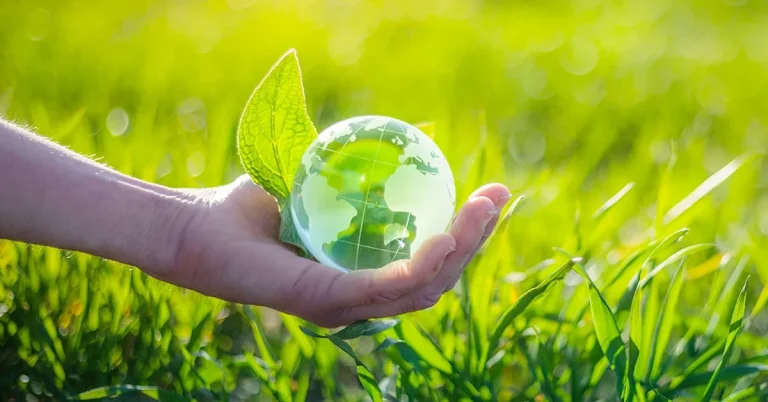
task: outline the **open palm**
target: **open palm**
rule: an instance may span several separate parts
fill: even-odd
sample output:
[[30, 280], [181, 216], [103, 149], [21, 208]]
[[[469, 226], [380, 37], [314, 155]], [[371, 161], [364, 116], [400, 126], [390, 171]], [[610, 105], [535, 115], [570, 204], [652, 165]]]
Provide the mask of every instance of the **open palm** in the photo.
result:
[[448, 233], [433, 236], [418, 249], [412, 259], [396, 261], [380, 269], [343, 272], [297, 255], [294, 249], [278, 240], [280, 216], [276, 200], [245, 175], [231, 184], [213, 189], [189, 190], [196, 200], [195, 213], [179, 234], [178, 247], [173, 268], [158, 277], [215, 297], [235, 302], [265, 306], [302, 317], [321, 326], [332, 327], [346, 324], [362, 319], [391, 316], [427, 308], [435, 304], [443, 294], [453, 288], [468, 263], [493, 229], [501, 209], [510, 197], [508, 190], [501, 184], [489, 184], [478, 189], [460, 209]]

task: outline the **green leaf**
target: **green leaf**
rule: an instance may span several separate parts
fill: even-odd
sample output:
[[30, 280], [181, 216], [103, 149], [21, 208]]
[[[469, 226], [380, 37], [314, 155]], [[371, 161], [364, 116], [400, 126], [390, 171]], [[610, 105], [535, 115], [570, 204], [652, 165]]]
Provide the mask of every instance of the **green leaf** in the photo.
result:
[[644, 296], [644, 290], [640, 288], [635, 291], [630, 309], [629, 332], [629, 341], [627, 351], [628, 358], [626, 368], [627, 374], [629, 378], [636, 378], [643, 373], [642, 350], [644, 344], [643, 317], [642, 307]]
[[329, 335], [325, 335], [319, 334], [308, 328], [301, 325], [300, 330], [303, 332], [307, 335], [311, 337], [318, 338], [328, 338]]
[[752, 153], [745, 153], [732, 161], [709, 177], [688, 195], [669, 210], [664, 217], [663, 224], [669, 224], [675, 220], [692, 207], [715, 188], [724, 182], [740, 168], [749, 161], [756, 155]]
[[541, 283], [523, 294], [509, 307], [502, 314], [497, 321], [489, 339], [487, 348], [481, 356], [481, 363], [487, 364], [489, 357], [495, 352], [502, 337], [507, 328], [512, 324], [515, 318], [540, 296], [546, 292], [551, 286], [558, 281], [563, 279], [570, 270], [574, 263], [572, 259], [564, 264], [551, 274]]
[[391, 338], [388, 337], [379, 344], [375, 350], [375, 352], [381, 352], [393, 346], [399, 353], [401, 357], [418, 371], [422, 371], [422, 367], [428, 367], [428, 363], [423, 360], [415, 350], [403, 340]]
[[751, 314], [751, 317], [756, 317], [758, 313], [760, 313], [767, 304], [768, 306], [768, 284], [766, 284], [758, 297]]
[[[455, 373], [445, 371], [444, 368], [434, 366], [414, 349], [410, 344], [402, 340], [388, 337], [378, 345], [375, 351], [378, 352], [384, 351], [390, 348], [394, 348], [402, 359], [413, 367], [415, 371], [421, 375], [427, 385], [429, 385], [429, 379], [425, 370], [431, 367], [441, 371], [445, 379], [453, 381], [454, 385], [467, 395], [477, 399], [480, 395], [478, 390], [463, 376]], [[423, 350], [420, 346], [419, 351]]]
[[119, 396], [136, 395], [142, 395], [160, 401], [176, 402], [189, 401], [188, 399], [169, 391], [153, 386], [118, 385], [116, 386], [106, 386], [97, 388], [81, 393], [69, 398], [71, 400], [89, 400], [109, 398], [114, 398]]
[[650, 375], [649, 379], [658, 379], [661, 375], [662, 362], [665, 355], [671, 333], [676, 321], [676, 310], [682, 287], [685, 275], [682, 259], [671, 281], [666, 295], [661, 308], [661, 312], [656, 323], [651, 344], [651, 350], [649, 356], [651, 360], [649, 364], [650, 370]]
[[755, 401], [765, 401], [768, 397], [768, 388], [762, 387], [759, 385], [757, 386], [749, 387], [733, 393], [724, 398], [721, 402], [734, 402], [746, 400]]
[[717, 355], [724, 346], [725, 340], [714, 343], [709, 346], [695, 359], [691, 362], [687, 363], [683, 374], [672, 379], [668, 388], [673, 390], [682, 384], [686, 382], [688, 378], [692, 376], [696, 371], [705, 365]]
[[670, 145], [670, 156], [661, 178], [657, 197], [656, 214], [654, 224], [654, 230], [657, 235], [662, 232], [664, 211], [668, 206], [669, 202], [669, 189], [671, 185], [672, 177], [672, 172], [677, 160], [677, 144], [673, 140]]
[[[347, 342], [336, 334], [326, 335], [318, 334], [311, 330], [303, 326], [299, 328], [306, 334], [312, 337], [319, 338], [326, 338], [328, 339], [341, 350], [354, 359], [357, 369], [358, 378], [364, 388], [373, 401], [382, 401], [383, 399], [382, 394], [375, 379], [375, 378], [370, 370], [362, 361]], [[354, 324], [349, 326], [354, 327]]]
[[267, 384], [273, 383], [274, 379], [270, 377], [268, 371], [270, 368], [266, 362], [261, 359], [250, 354], [244, 354], [242, 364], [247, 367], [251, 369], [254, 374], [263, 382]]
[[306, 149], [317, 136], [316, 130], [309, 117], [306, 107], [300, 67], [296, 52], [292, 49], [285, 53], [256, 88], [246, 105], [238, 126], [238, 152], [246, 172], [260, 185], [282, 203], [289, 195], [296, 170]]
[[398, 319], [381, 319], [379, 320], [363, 320], [354, 323], [333, 334], [319, 334], [306, 327], [300, 327], [301, 331], [311, 337], [318, 338], [327, 338], [336, 337], [340, 339], [349, 340], [355, 339], [364, 336], [371, 336], [380, 333], [397, 325], [401, 321]]
[[237, 139], [238, 151], [242, 165], [251, 178], [277, 199], [281, 213], [281, 223], [279, 231], [279, 239], [283, 242], [296, 246], [302, 256], [309, 257], [310, 255], [295, 229], [290, 213], [290, 193], [295, 175], [305, 151], [317, 136], [317, 132], [308, 114], [306, 106], [300, 66], [295, 50], [290, 50], [282, 56], [256, 88], [246, 105], [239, 123]]
[[650, 399], [648, 400], [655, 402], [659, 401], [662, 402], [668, 401], [672, 401], [671, 399], [662, 394], [657, 390], [653, 390], [649, 391], [649, 395]]
[[[623, 323], [626, 318], [625, 312], [629, 310], [632, 301], [643, 271], [654, 258], [657, 253], [677, 242], [688, 233], [689, 229], [683, 228], [669, 235], [660, 241], [649, 245], [633, 254], [609, 281], [604, 285], [604, 289], [610, 288], [627, 269], [635, 261], [643, 254], [650, 249], [651, 250], [641, 266], [639, 271], [633, 276], [624, 293], [620, 299], [615, 310], [615, 315], [617, 322]], [[675, 260], [685, 256], [688, 252], [678, 255], [674, 254]]]
[[660, 241], [653, 249], [646, 259], [644, 265], [651, 261], [657, 253], [678, 242], [689, 233], [690, 229], [686, 228], [682, 228], [670, 234]]
[[358, 379], [359, 379], [363, 387], [366, 391], [373, 402], [382, 402], [383, 400], [382, 394], [375, 379], [370, 371], [364, 366], [358, 365], [357, 368]]
[[[719, 373], [719, 381], [730, 381], [744, 377], [752, 374], [761, 373], [768, 373], [768, 365], [756, 363], [741, 363], [722, 368]], [[685, 389], [695, 387], [702, 386], [710, 383], [716, 371], [709, 371], [692, 375], [687, 378], [675, 386], [673, 390], [675, 392]]]
[[[635, 251], [629, 256], [614, 270], [614, 274], [607, 281], [603, 283], [603, 287], [606, 289], [611, 287], [619, 278], [625, 274], [627, 270], [655, 245], [648, 245]], [[584, 315], [589, 308], [589, 304], [587, 302], [582, 308], [577, 315], [575, 319], [576, 322], [581, 321]]]
[[498, 229], [493, 233], [502, 233], [506, 231], [509, 225], [510, 219], [515, 212], [517, 212], [521, 205], [526, 199], [526, 195], [520, 195], [513, 201], [507, 209], [497, 225]]
[[378, 387], [378, 384], [370, 370], [358, 357], [349, 344], [340, 338], [332, 335], [327, 338], [348, 355], [353, 358], [356, 364], [357, 368], [358, 379], [363, 387], [374, 402], [381, 402], [383, 399], [381, 392]]
[[293, 396], [293, 401], [306, 401], [310, 385], [311, 377], [313, 373], [308, 370], [302, 370], [299, 374], [297, 382], [297, 390]]
[[592, 217], [593, 219], [597, 220], [601, 218], [609, 211], [620, 201], [634, 188], [635, 184], [634, 182], [631, 182], [626, 185], [613, 196], [609, 199], [599, 208], [595, 212]]
[[745, 282], [732, 310], [729, 333], [727, 337], [725, 346], [721, 360], [711, 377], [706, 389], [702, 401], [709, 401], [712, 397], [715, 391], [718, 382], [719, 382], [721, 374], [729, 359], [736, 339], [742, 330], [744, 325], [746, 302], [746, 293], [749, 280], [749, 276]]
[[378, 352], [383, 351], [387, 349], [393, 345], [400, 343], [404, 343], [404, 341], [388, 337], [378, 345], [374, 351], [374, 352]]
[[642, 331], [643, 333], [642, 342], [639, 346], [638, 366], [636, 368], [635, 378], [642, 381], [648, 377], [650, 372], [651, 357], [653, 337], [655, 325], [660, 315], [661, 307], [659, 303], [658, 286], [658, 281], [652, 281], [645, 290], [645, 302], [643, 306]]
[[255, 314], [250, 306], [243, 306], [242, 310], [247, 318], [252, 330], [254, 340], [260, 351], [260, 354], [263, 360], [271, 367], [275, 365], [275, 354], [272, 350], [266, 338], [260, 318]]
[[730, 328], [726, 331], [721, 331], [721, 322], [727, 322], [732, 314], [734, 304], [738, 297], [738, 284], [750, 258], [746, 255], [741, 257], [735, 267], [728, 276], [727, 280], [716, 298], [719, 302], [715, 305], [706, 329], [705, 336], [709, 337], [714, 334], [718, 334], [727, 338]]
[[423, 361], [436, 369], [448, 374], [454, 371], [451, 363], [438, 346], [423, 332], [419, 331], [415, 324], [407, 320], [402, 322], [395, 330], [400, 338], [413, 348]]
[[617, 394], [624, 395], [624, 389], [627, 388], [630, 393], [634, 392], [634, 387], [629, 383], [629, 379], [626, 372], [626, 360], [625, 345], [622, 339], [615, 319], [607, 303], [589, 276], [579, 264], [575, 264], [573, 269], [584, 278], [589, 287], [589, 301], [596, 335], [602, 351], [609, 362], [612, 370], [616, 373], [617, 379]]
[[301, 350], [301, 352], [304, 357], [311, 358], [314, 352], [315, 348], [313, 341], [302, 335], [300, 328], [300, 319], [294, 316], [282, 313], [281, 314], [281, 318], [285, 327], [291, 335], [293, 341], [297, 343]]
[[357, 338], [363, 336], [371, 336], [377, 334], [395, 326], [400, 322], [398, 319], [383, 319], [379, 320], [365, 320], [356, 322], [337, 332], [332, 335], [343, 339], [348, 340]]
[[671, 266], [675, 263], [692, 254], [702, 251], [715, 248], [718, 246], [714, 244], [697, 244], [682, 249], [672, 255], [662, 262], [644, 277], [638, 286], [644, 287], [648, 286], [652, 278], [665, 269]]

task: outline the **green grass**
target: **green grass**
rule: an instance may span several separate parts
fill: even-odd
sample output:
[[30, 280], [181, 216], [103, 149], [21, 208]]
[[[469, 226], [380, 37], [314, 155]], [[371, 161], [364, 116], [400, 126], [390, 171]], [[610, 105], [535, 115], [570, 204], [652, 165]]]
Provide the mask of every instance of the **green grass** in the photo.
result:
[[457, 287], [430, 310], [378, 323], [362, 337], [357, 327], [324, 339], [307, 335], [328, 333], [274, 311], [229, 304], [158, 282], [135, 269], [81, 254], [0, 241], [0, 399], [24, 400], [26, 393], [43, 400], [69, 397], [134, 396], [139, 392], [161, 400], [363, 400], [368, 397], [419, 400], [697, 400], [760, 401], [768, 397], [768, 163], [762, 153], [768, 145], [767, 6], [757, 2], [700, 4], [602, 1], [516, 3], [459, 1], [315, 2], [229, 0], [238, 10], [223, 2], [114, 1], [32, 1], [0, 3], [0, 115], [35, 128], [41, 133], [136, 177], [178, 187], [219, 185], [243, 173], [236, 152], [236, 122], [252, 90], [282, 52], [296, 47], [302, 64], [309, 113], [319, 130], [350, 115], [384, 114], [412, 122], [434, 121], [435, 138], [452, 165], [461, 201], [479, 184], [499, 180], [524, 199], [514, 205]]

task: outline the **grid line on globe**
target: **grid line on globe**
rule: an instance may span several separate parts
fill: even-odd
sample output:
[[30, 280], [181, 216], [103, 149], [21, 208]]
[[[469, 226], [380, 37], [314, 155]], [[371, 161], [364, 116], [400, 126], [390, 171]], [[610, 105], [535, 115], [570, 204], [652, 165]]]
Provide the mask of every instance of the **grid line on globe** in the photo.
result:
[[429, 236], [445, 231], [455, 209], [455, 187], [449, 165], [436, 144], [427, 136], [415, 127], [396, 119], [378, 116], [362, 116], [336, 123], [322, 132], [305, 152], [293, 182], [290, 206], [292, 219], [302, 241], [313, 256], [322, 263], [343, 270], [377, 268], [397, 260], [409, 258]]
[[[373, 175], [376, 164], [383, 139], [386, 127], [389, 123], [388, 120], [385, 124], [384, 128], [380, 128], [381, 133], [378, 142], [376, 152], [374, 156], [370, 172], [368, 173], [369, 177]], [[368, 182], [368, 187], [365, 193], [365, 200], [363, 204], [362, 216], [361, 219], [363, 223], [365, 222], [365, 215], [368, 208], [368, 202], [370, 195], [371, 187], [373, 183], [370, 179]], [[357, 247], [355, 255], [355, 265], [354, 269], [357, 270], [359, 265], [360, 243], [362, 239], [364, 224], [357, 230], [359, 231], [358, 238]], [[348, 138], [343, 147], [347, 145], [354, 136]], [[398, 252], [394, 252], [393, 261]], [[359, 132], [361, 128], [359, 128], [355, 131]]]
[[[327, 149], [325, 150], [328, 152], [334, 153], [346, 156], [363, 160], [368, 161], [375, 162], [392, 166], [400, 166], [400, 165], [392, 163], [385, 162], [383, 161], [377, 161], [373, 159], [370, 159], [338, 151]], [[422, 171], [422, 173], [428, 173], [430, 172]]]

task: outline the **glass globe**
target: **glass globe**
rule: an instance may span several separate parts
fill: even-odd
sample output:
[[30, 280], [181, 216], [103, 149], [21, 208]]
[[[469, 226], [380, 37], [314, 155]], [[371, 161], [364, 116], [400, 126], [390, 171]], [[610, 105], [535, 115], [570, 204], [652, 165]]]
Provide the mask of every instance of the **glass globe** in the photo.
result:
[[342, 270], [352, 270], [378, 268], [396, 260], [410, 258], [426, 239], [447, 229], [455, 209], [455, 186], [452, 173], [445, 157], [433, 141], [416, 127], [394, 118], [378, 116], [360, 116], [339, 122], [323, 131], [304, 153], [291, 190], [291, 216], [301, 239], [315, 258], [323, 264]]

